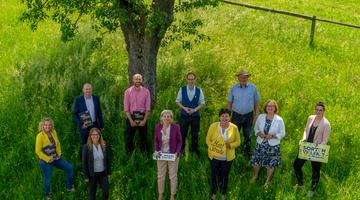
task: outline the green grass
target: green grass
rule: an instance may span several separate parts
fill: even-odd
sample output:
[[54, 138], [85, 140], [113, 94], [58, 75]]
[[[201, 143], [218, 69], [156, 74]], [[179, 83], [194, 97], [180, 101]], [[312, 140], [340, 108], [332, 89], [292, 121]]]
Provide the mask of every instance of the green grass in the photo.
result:
[[[202, 111], [200, 141], [202, 157], [199, 161], [191, 156], [180, 159], [178, 199], [208, 199], [210, 192], [210, 168], [206, 155], [205, 137], [209, 124], [217, 120], [218, 109], [226, 105], [226, 97], [230, 86], [236, 82], [235, 73], [241, 68], [246, 68], [252, 73], [251, 82], [257, 85], [261, 96], [261, 106], [268, 99], [274, 99], [279, 102], [281, 116], [285, 119], [286, 136], [281, 143], [283, 165], [276, 172], [269, 191], [263, 189], [262, 184], [265, 180], [265, 173], [262, 169], [260, 181], [252, 186], [248, 184], [251, 174], [251, 167], [238, 152], [230, 173], [228, 197], [232, 199], [304, 199], [310, 183], [311, 169], [309, 163], [304, 166], [307, 187], [299, 191], [294, 190], [295, 179], [292, 167], [292, 163], [296, 156], [297, 144], [302, 135], [307, 116], [313, 113], [314, 103], [320, 100], [327, 104], [326, 115], [333, 127], [329, 142], [331, 149], [329, 163], [323, 165], [318, 192], [314, 199], [359, 199], [360, 160], [358, 154], [360, 124], [357, 115], [360, 111], [359, 104], [360, 30], [323, 23], [317, 23], [314, 46], [309, 46], [310, 21], [222, 4], [214, 9], [199, 10], [187, 15], [204, 19], [205, 25], [200, 29], [212, 39], [194, 47], [192, 51], [183, 51], [180, 44], [174, 43], [160, 49], [158, 60], [158, 99], [149, 121], [150, 130], [148, 139], [151, 144], [153, 125], [158, 122], [160, 111], [166, 108], [178, 111], [174, 102], [179, 87], [185, 83], [184, 76], [190, 69], [198, 74], [197, 84], [203, 88], [207, 103]], [[0, 1], [0, 144], [1, 148], [0, 183], [0, 195], [2, 199], [41, 199], [43, 195], [41, 171], [34, 150], [38, 122], [44, 116], [51, 116], [55, 121], [65, 158], [76, 166], [75, 183], [77, 190], [74, 194], [65, 194], [65, 177], [61, 171], [55, 169], [52, 181], [52, 190], [55, 199], [87, 199], [87, 189], [80, 172], [78, 136], [71, 118], [72, 104], [75, 96], [80, 94], [83, 82], [92, 82], [95, 94], [101, 97], [106, 126], [105, 139], [110, 143], [113, 154], [113, 174], [111, 178], [111, 199], [157, 199], [156, 166], [154, 161], [137, 152], [132, 157], [126, 158], [124, 148], [124, 116], [122, 112], [123, 92], [128, 87], [127, 72], [127, 58], [124, 41], [120, 33], [108, 35], [102, 48], [93, 48], [91, 40], [95, 35], [84, 22], [79, 35], [67, 44], [61, 43], [57, 25], [50, 22], [43, 23], [36, 32], [31, 32], [26, 25], [18, 21], [23, 7], [16, 0]], [[359, 25], [360, 2], [356, 1], [283, 1], [245, 1], [248, 3], [301, 13]], [[165, 196], [169, 196], [169, 184], [167, 183]]]

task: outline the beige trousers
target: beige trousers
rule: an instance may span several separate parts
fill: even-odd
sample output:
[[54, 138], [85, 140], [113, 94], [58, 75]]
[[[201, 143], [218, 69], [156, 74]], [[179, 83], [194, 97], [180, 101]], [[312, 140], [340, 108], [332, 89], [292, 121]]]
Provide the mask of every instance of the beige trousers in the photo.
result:
[[177, 157], [175, 161], [166, 161], [158, 160], [157, 163], [157, 169], [158, 187], [158, 191], [159, 195], [162, 195], [164, 192], [165, 181], [167, 170], [168, 167], [169, 169], [169, 175], [171, 190], [171, 195], [175, 195], [177, 191], [177, 175], [179, 159]]

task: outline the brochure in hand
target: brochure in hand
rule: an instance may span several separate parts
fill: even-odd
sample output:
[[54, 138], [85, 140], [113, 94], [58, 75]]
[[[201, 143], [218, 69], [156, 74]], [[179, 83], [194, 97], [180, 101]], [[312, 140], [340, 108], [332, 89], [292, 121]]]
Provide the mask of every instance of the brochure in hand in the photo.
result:
[[80, 117], [83, 125], [82, 126], [83, 129], [87, 128], [93, 125], [92, 120], [90, 114], [91, 113], [87, 110], [79, 114]]

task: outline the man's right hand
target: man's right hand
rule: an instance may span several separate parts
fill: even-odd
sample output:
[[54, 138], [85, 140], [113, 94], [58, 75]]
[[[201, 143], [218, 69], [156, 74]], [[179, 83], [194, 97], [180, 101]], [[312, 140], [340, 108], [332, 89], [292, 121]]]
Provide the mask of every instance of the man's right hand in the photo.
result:
[[131, 127], [136, 127], [137, 125], [137, 124], [134, 120], [130, 120], [130, 123]]
[[193, 113], [192, 109], [187, 107], [184, 107], [185, 112], [190, 115]]

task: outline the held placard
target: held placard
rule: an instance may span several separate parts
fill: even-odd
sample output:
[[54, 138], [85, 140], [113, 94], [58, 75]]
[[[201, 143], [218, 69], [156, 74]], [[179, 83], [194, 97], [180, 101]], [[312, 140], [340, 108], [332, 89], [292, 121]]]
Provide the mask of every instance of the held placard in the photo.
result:
[[176, 157], [176, 154], [169, 153], [155, 152], [154, 151], [153, 158], [154, 160], [158, 160], [171, 161], [175, 161]]
[[209, 152], [216, 157], [220, 157], [224, 156], [224, 155], [226, 152], [226, 147], [224, 139], [222, 137], [218, 137], [213, 143], [212, 142], [208, 149]]
[[300, 142], [299, 147], [299, 156], [297, 156], [301, 159], [326, 163], [328, 162], [329, 152], [330, 146], [322, 144], [319, 144], [317, 145], [313, 143], [309, 143], [305, 142], [305, 143]]

